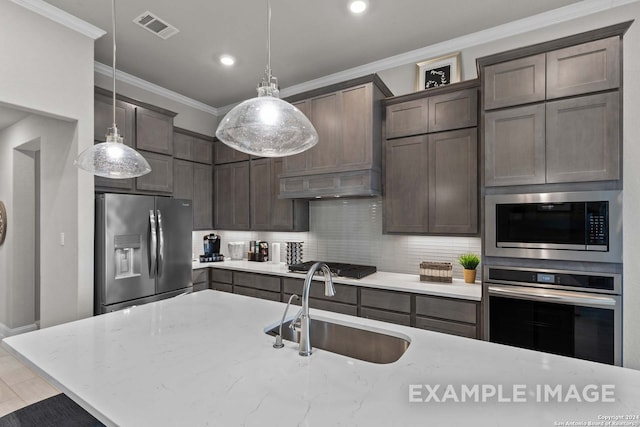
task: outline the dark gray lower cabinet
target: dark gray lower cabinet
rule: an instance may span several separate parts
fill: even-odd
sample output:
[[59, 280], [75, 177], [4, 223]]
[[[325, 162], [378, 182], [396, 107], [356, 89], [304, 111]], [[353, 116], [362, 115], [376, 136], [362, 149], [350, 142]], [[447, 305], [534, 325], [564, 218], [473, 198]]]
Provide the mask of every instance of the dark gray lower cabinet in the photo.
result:
[[[420, 295], [404, 292], [340, 284], [334, 284], [336, 292], [333, 297], [324, 296], [324, 285], [322, 281], [313, 281], [309, 291], [309, 306], [313, 308], [408, 326], [472, 338], [480, 338], [480, 302], [453, 298]], [[210, 277], [210, 288], [248, 296], [276, 301], [287, 302], [292, 294], [296, 294], [301, 298], [291, 303], [300, 307], [303, 289], [304, 279], [218, 269], [213, 268]]]
[[209, 272], [210, 268], [208, 268], [193, 270], [192, 273], [193, 292], [204, 290], [210, 288]]

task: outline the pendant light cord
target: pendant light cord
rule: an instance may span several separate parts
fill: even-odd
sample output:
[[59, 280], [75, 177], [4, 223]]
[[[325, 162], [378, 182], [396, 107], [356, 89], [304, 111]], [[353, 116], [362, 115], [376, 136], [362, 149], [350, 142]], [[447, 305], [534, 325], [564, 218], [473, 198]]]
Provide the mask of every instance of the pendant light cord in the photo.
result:
[[267, 18], [268, 16], [267, 29], [267, 72], [268, 82], [270, 85], [272, 76], [271, 63], [271, 50], [270, 46], [271, 36], [271, 0], [267, 0], [268, 11]]
[[112, 109], [113, 117], [113, 122], [112, 126], [115, 130], [116, 126], [116, 21], [115, 17], [116, 13], [115, 0], [112, 0], [112, 13], [113, 47], [112, 67], [113, 89], [112, 93], [113, 101], [113, 105]]

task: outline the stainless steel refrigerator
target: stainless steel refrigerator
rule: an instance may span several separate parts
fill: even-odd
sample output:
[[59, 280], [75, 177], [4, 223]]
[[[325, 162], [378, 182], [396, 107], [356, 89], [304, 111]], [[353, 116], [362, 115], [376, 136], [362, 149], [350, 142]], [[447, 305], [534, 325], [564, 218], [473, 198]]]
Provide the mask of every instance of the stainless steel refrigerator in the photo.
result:
[[96, 194], [95, 273], [95, 314], [99, 314], [175, 296], [192, 290], [192, 235], [193, 221], [191, 200], [176, 199], [165, 197], [117, 194]]

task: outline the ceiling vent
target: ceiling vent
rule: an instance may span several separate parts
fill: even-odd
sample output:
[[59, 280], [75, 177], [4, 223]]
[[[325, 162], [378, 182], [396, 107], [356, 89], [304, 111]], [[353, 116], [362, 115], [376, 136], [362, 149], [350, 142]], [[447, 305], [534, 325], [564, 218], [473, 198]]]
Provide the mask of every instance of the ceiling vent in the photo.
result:
[[132, 21], [149, 31], [155, 34], [163, 39], [167, 39], [172, 36], [178, 33], [180, 31], [177, 28], [167, 23], [152, 13], [147, 11], [142, 14]]

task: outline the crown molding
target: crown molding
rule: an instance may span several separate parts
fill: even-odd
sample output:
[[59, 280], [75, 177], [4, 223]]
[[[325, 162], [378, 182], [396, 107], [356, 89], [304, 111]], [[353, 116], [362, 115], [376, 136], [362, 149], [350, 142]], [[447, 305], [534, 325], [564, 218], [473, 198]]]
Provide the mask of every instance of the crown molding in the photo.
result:
[[[439, 57], [457, 51], [532, 31], [611, 9], [628, 4], [638, 2], [639, 0], [583, 0], [576, 3], [553, 10], [473, 33], [390, 57], [295, 85], [280, 90], [280, 96], [284, 98], [300, 93], [370, 74], [424, 60], [426, 58]], [[232, 109], [233, 105], [219, 108], [220, 112]]]
[[[218, 108], [213, 107], [183, 95], [137, 77], [122, 71], [116, 69], [116, 80], [123, 82], [155, 94], [172, 100], [213, 115], [218, 116], [220, 112]], [[112, 67], [94, 60], [94, 71], [108, 77], [112, 77]]]
[[46, 2], [42, 0], [11, 0], [12, 2], [49, 19], [77, 32], [95, 40], [103, 36], [107, 32]]

